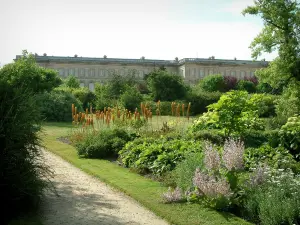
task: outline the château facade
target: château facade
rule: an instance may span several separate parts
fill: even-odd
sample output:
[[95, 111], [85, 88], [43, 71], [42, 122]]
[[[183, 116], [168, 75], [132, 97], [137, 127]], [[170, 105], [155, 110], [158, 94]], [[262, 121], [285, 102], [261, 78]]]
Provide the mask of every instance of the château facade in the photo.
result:
[[[108, 58], [105, 56], [102, 58], [78, 57], [76, 54], [74, 57], [48, 56], [45, 53], [43, 56], [35, 55], [36, 61], [40, 66], [57, 70], [59, 74], [62, 78], [66, 78], [69, 75], [73, 75], [80, 80], [80, 85], [87, 87], [91, 90], [94, 90], [95, 82], [104, 83], [108, 81], [113, 73], [117, 73], [123, 75], [131, 73], [135, 75], [137, 79], [142, 80], [145, 75], [158, 68], [163, 66], [170, 72], [182, 76], [185, 82], [192, 85], [197, 83], [198, 81], [206, 76], [213, 74], [219, 74], [236, 77], [238, 79], [254, 76], [256, 70], [267, 66], [269, 62], [263, 61], [237, 60], [236, 59], [232, 60], [216, 59], [213, 56], [207, 59], [199, 58], [185, 58], [178, 61], [178, 57], [174, 60], [160, 60], [146, 59], [143, 57], [139, 59]], [[16, 60], [22, 56], [16, 55]]]

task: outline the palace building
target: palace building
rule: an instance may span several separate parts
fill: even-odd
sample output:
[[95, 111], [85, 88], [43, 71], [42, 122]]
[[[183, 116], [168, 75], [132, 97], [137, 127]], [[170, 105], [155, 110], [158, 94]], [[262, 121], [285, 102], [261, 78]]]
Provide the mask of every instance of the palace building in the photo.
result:
[[[238, 79], [254, 76], [256, 70], [267, 66], [269, 62], [261, 61], [217, 59], [210, 57], [208, 59], [200, 58], [186, 58], [179, 60], [176, 58], [173, 60], [162, 60], [146, 59], [142, 57], [139, 59], [110, 58], [105, 57], [101, 58], [79, 57], [76, 54], [74, 57], [48, 56], [45, 53], [43, 56], [35, 55], [36, 61], [40, 66], [57, 70], [62, 78], [65, 78], [69, 75], [73, 75], [79, 79], [81, 85], [93, 90], [96, 82], [103, 83], [108, 81], [113, 73], [117, 73], [121, 75], [129, 74], [130, 73], [135, 75], [137, 79], [142, 80], [145, 75], [157, 68], [164, 67], [170, 72], [182, 76], [185, 82], [192, 85], [197, 83], [198, 81], [206, 76], [213, 74], [219, 74], [236, 77]], [[22, 56], [17, 55], [15, 61]]]

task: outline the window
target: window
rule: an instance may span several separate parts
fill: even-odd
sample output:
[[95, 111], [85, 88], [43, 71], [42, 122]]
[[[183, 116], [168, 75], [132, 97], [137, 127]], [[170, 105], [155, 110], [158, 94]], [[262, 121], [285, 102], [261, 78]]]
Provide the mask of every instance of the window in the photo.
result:
[[213, 70], [209, 70], [209, 75], [212, 75], [213, 74]]
[[94, 83], [89, 83], [89, 89], [90, 91], [94, 91]]
[[80, 69], [76, 68], [74, 70], [75, 72], [74, 73], [75, 77], [78, 77], [78, 70]]
[[244, 78], [246, 74], [245, 71], [241, 71], [240, 76], [241, 80], [242, 79]]
[[205, 74], [204, 72], [205, 71], [201, 69], [199, 72], [200, 74], [200, 78], [203, 78]]
[[236, 71], [231, 71], [231, 76], [236, 76]]
[[80, 87], [85, 87], [85, 84], [84, 83], [80, 83]]
[[59, 70], [59, 75], [62, 76], [64, 75], [64, 70], [65, 69], [61, 68]]

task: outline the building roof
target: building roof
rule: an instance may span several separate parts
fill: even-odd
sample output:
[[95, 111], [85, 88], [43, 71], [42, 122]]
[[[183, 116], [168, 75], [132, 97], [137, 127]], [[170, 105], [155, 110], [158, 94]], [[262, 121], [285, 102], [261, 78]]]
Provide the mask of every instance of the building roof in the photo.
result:
[[[84, 57], [80, 57], [76, 56], [72, 57], [67, 56], [43, 56], [35, 55], [36, 61], [40, 63], [54, 62], [69, 63], [112, 63], [135, 64], [150, 64], [170, 66], [177, 66], [182, 65], [186, 63], [209, 64], [220, 64], [249, 65], [265, 66], [268, 65], [268, 61], [264, 61], [242, 60], [217, 59], [193, 58], [184, 58], [180, 60], [167, 60], [147, 59], [143, 58], [139, 59], [113, 58], [104, 58]], [[19, 59], [23, 55], [17, 55], [15, 60]]]

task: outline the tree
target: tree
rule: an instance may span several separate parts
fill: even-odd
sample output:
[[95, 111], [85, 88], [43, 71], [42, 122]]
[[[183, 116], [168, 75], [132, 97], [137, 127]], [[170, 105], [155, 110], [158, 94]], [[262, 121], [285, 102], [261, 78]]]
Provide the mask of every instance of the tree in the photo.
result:
[[272, 87], [277, 88], [281, 86], [285, 86], [294, 80], [300, 81], [300, 37], [300, 12], [299, 3], [295, 0], [254, 0], [254, 6], [248, 6], [243, 12], [244, 15], [248, 14], [260, 16], [264, 22], [264, 27], [260, 34], [254, 39], [250, 46], [252, 50], [252, 57], [256, 59], [264, 52], [270, 53], [278, 49], [279, 56], [274, 61], [270, 63], [269, 67], [264, 69], [259, 70], [256, 74], [259, 78], [261, 82], [269, 83]]
[[43, 68], [37, 65], [35, 61], [34, 55], [29, 54], [24, 49], [22, 57], [15, 62], [10, 64], [5, 65], [0, 71], [0, 80], [6, 81], [15, 88], [23, 88], [34, 93], [46, 91], [51, 91], [55, 87], [59, 86], [62, 82], [58, 75], [57, 71], [50, 69]]
[[164, 70], [158, 69], [160, 70], [155, 70], [146, 76], [146, 80], [148, 88], [152, 93], [154, 100], [170, 101], [174, 100], [181, 99], [186, 96], [187, 89], [183, 81], [182, 77], [173, 74], [169, 74], [166, 70]]
[[78, 79], [74, 76], [73, 75], [69, 75], [65, 80], [64, 82], [67, 87], [72, 88], [80, 88], [80, 83]]

